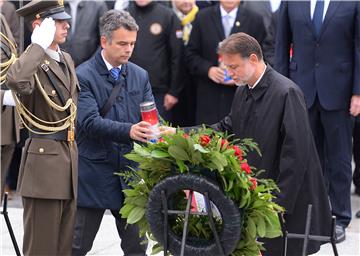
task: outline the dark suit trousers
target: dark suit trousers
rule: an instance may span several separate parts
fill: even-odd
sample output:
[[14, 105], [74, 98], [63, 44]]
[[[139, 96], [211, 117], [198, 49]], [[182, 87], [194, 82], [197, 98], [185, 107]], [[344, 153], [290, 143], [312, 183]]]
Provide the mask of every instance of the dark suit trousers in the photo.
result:
[[360, 116], [358, 116], [355, 123], [353, 134], [353, 154], [355, 165], [355, 167], [353, 175], [353, 181], [356, 188], [360, 189]]
[[[77, 210], [73, 244], [72, 255], [75, 256], [82, 256], [87, 254], [91, 249], [96, 235], [99, 229], [105, 210], [106, 209], [102, 209], [88, 208], [78, 207]], [[146, 255], [145, 250], [140, 244], [141, 240], [139, 237], [139, 232], [137, 227], [133, 225], [128, 225], [125, 229], [126, 223], [126, 219], [121, 218], [118, 210], [111, 210], [112, 215], [115, 217], [117, 230], [119, 235], [121, 239], [121, 247], [123, 251], [125, 256], [142, 256]]]
[[1, 145], [1, 195], [0, 202], [2, 202], [3, 197], [6, 178], [11, 162], [15, 148], [15, 142], [14, 144], [6, 145]]
[[350, 114], [348, 109], [342, 110], [328, 111], [322, 108], [317, 97], [316, 98], [314, 104], [309, 110], [309, 115], [310, 123], [316, 145], [323, 170], [330, 200], [332, 213], [337, 219], [337, 224], [342, 226], [347, 227], [351, 219], [351, 205], [350, 196], [352, 177], [352, 170], [351, 166], [352, 156], [352, 138], [354, 119]]
[[73, 236], [73, 230], [75, 221], [76, 205], [75, 200], [40, 199], [36, 198], [22, 197], [24, 211], [23, 218], [24, 224], [24, 228], [23, 251], [24, 255], [32, 255], [37, 256], [44, 255], [71, 255], [71, 248]]

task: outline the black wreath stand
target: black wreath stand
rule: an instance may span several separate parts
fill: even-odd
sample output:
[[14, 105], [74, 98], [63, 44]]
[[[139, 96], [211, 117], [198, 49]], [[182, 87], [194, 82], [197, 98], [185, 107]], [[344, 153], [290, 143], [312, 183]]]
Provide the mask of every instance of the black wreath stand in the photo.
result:
[[176, 215], [183, 214], [185, 218], [182, 236], [181, 247], [181, 251], [180, 256], [184, 256], [185, 248], [186, 241], [188, 232], [189, 216], [194, 215], [200, 216], [201, 215], [207, 215], [209, 219], [210, 226], [215, 239], [219, 254], [219, 256], [225, 256], [224, 252], [219, 239], [218, 233], [217, 233], [212, 213], [211, 205], [209, 199], [208, 192], [205, 192], [204, 197], [205, 202], [206, 212], [191, 212], [191, 204], [194, 192], [194, 191], [190, 190], [185, 211], [171, 210], [168, 209], [167, 200], [165, 190], [161, 190], [161, 198], [163, 207], [164, 221], [164, 251], [164, 256], [168, 255], [167, 254], [168, 248], [168, 216], [172, 214]]
[[19, 256], [21, 255], [15, 236], [8, 216], [7, 207], [8, 195], [7, 191], [4, 195], [3, 209], [4, 210], [0, 213], [3, 214], [7, 227], [9, 231], [10, 236], [17, 256]]
[[317, 241], [330, 242], [332, 246], [333, 252], [335, 256], [339, 256], [338, 255], [336, 244], [336, 233], [335, 229], [336, 225], [336, 218], [334, 215], [332, 218], [332, 223], [331, 232], [330, 236], [325, 236], [311, 235], [310, 232], [311, 222], [312, 218], [311, 216], [312, 210], [312, 206], [310, 203], [308, 206], [307, 213], [305, 230], [305, 234], [288, 233], [288, 232], [285, 227], [282, 216], [279, 216], [283, 234], [283, 256], [287, 256], [287, 245], [288, 239], [303, 239], [304, 241], [302, 254], [300, 255], [305, 256], [309, 254], [307, 254], [308, 242], [311, 241]]
[[[150, 193], [147, 208], [147, 218], [152, 232], [157, 241], [164, 246], [164, 256], [168, 251], [175, 255], [186, 256], [184, 255], [199, 256], [224, 256], [228, 255], [235, 250], [241, 235], [241, 216], [240, 211], [233, 201], [226, 197], [222, 191], [216, 183], [207, 177], [201, 175], [187, 174], [181, 174], [166, 178], [156, 185]], [[189, 222], [189, 216], [206, 216], [214, 239], [208, 240], [198, 239], [192, 237], [188, 240]], [[186, 200], [186, 205], [185, 210], [170, 209], [169, 204], [172, 195], [184, 190], [188, 190], [189, 194]], [[184, 216], [182, 235], [175, 235], [169, 224], [169, 216], [180, 215]], [[194, 191], [204, 196], [205, 212], [195, 211], [191, 209], [191, 203], [194, 196]], [[219, 234], [216, 226], [216, 221], [213, 215], [213, 208], [220, 214], [222, 221], [222, 228]]]

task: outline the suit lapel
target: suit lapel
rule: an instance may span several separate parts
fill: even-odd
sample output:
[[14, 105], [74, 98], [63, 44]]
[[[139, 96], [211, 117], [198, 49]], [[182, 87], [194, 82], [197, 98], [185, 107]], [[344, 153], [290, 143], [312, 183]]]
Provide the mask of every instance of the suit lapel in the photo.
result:
[[320, 32], [319, 38], [321, 38], [322, 35], [327, 26], [328, 26], [329, 22], [335, 13], [340, 3], [340, 1], [330, 1], [325, 17], [323, 23], [321, 27]]
[[67, 90], [70, 92], [70, 83], [69, 78], [66, 77], [63, 71], [57, 62], [48, 56], [46, 56], [45, 61], [46, 63], [46, 60], [49, 64], [48, 65], [50, 69], [57, 78], [60, 79], [60, 80]]
[[309, 28], [312, 32], [314, 37], [317, 38], [314, 26], [313, 25], [310, 13], [310, 1], [306, 1], [304, 2], [298, 2], [297, 5], [299, 6], [295, 7], [299, 10], [302, 10], [303, 14], [305, 17], [306, 24], [307, 24]]
[[212, 19], [218, 35], [221, 40], [225, 39], [225, 35], [222, 23], [221, 12], [220, 14], [220, 9], [219, 5], [216, 5], [210, 8], [213, 8], [213, 12]]
[[95, 59], [97, 62], [98, 63], [97, 68], [100, 75], [104, 76], [107, 81], [112, 84], [115, 84], [115, 81], [110, 74], [109, 70], [108, 70], [106, 65], [101, 55], [101, 49], [96, 53], [95, 58]]
[[241, 2], [238, 7], [238, 9], [235, 21], [233, 25], [232, 29], [230, 33], [231, 34], [239, 32], [241, 32], [240, 27], [241, 29], [241, 26], [246, 19], [246, 12], [245, 12]]

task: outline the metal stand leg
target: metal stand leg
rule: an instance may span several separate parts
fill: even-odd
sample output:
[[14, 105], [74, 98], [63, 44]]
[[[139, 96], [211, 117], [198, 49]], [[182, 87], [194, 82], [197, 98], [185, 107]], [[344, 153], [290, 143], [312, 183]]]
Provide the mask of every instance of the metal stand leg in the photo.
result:
[[336, 244], [336, 218], [334, 215], [332, 218], [331, 238], [330, 237], [331, 243], [333, 250], [335, 256], [339, 256], [338, 255]]
[[189, 191], [189, 197], [187, 201], [187, 204], [185, 212], [185, 218], [183, 230], [183, 233], [181, 247], [181, 251], [180, 256], [184, 256], [185, 247], [188, 230], [188, 222], [191, 208], [191, 204], [193, 195], [193, 191]]
[[168, 209], [166, 195], [164, 190], [161, 191], [161, 196], [163, 208], [164, 214], [164, 246], [163, 244], [164, 250], [164, 256], [168, 255], [167, 254], [168, 248]]
[[283, 256], [287, 256], [287, 240], [290, 239], [304, 239], [304, 243], [303, 247], [302, 256], [306, 256], [307, 254], [307, 249], [309, 240], [310, 241], [314, 241], [331, 242], [333, 250], [335, 256], [338, 256], [338, 254], [335, 241], [336, 239], [336, 229], [335, 231], [336, 223], [336, 217], [333, 216], [332, 219], [331, 236], [322, 236], [312, 235], [310, 234], [311, 220], [312, 205], [310, 204], [308, 207], [306, 222], [305, 234], [288, 233], [286, 229], [285, 230], [285, 225], [280, 215], [279, 217], [282, 228], [284, 236], [284, 241]]
[[206, 209], [208, 216], [210, 224], [211, 229], [213, 233], [217, 246], [219, 250], [219, 252], [221, 256], [225, 256], [223, 249], [221, 245], [220, 241], [216, 228], [213, 217], [212, 212], [210, 201], [207, 193], [206, 191], [204, 195], [205, 197], [205, 203]]
[[12, 242], [17, 256], [19, 256], [21, 255], [18, 246], [13, 230], [9, 219], [7, 209], [8, 193], [5, 193], [4, 198], [3, 209], [4, 210], [0, 213], [4, 215], [4, 217]]
[[312, 205], [309, 205], [308, 207], [306, 223], [305, 234], [303, 247], [302, 256], [306, 256], [307, 254], [307, 250], [309, 239], [310, 232], [311, 220]]
[[283, 235], [283, 251], [282, 256], [286, 256], [287, 254], [287, 242], [288, 236], [287, 238], [288, 233], [285, 227], [285, 223], [284, 222], [283, 217], [279, 212], [278, 216], [280, 223]]

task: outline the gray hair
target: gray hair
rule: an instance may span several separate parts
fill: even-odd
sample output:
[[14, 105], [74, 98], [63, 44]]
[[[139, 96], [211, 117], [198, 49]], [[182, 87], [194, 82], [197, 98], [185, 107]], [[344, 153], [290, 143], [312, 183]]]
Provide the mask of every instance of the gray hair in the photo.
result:
[[135, 20], [129, 13], [125, 11], [115, 10], [108, 10], [100, 19], [100, 36], [105, 36], [107, 40], [111, 41], [112, 39], [112, 32], [120, 28], [123, 28], [130, 31], [137, 31], [139, 30], [139, 26], [137, 24]]
[[241, 32], [239, 32], [231, 35], [220, 43], [217, 50], [218, 54], [222, 55], [225, 54], [239, 54], [244, 58], [248, 58], [251, 54], [255, 54], [258, 58], [260, 60], [264, 59], [263, 58], [261, 47], [257, 40], [251, 36], [245, 33]]

